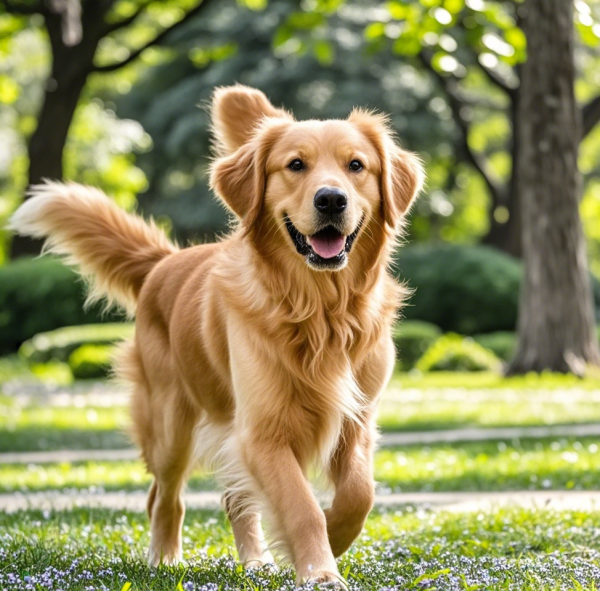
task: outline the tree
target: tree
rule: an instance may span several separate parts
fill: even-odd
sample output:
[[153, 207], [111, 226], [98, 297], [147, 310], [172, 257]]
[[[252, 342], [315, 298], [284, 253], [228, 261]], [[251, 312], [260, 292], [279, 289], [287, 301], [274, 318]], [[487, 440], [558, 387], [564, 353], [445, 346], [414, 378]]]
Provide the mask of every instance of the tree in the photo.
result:
[[[114, 0], [42, 0], [22, 1], [0, 0], [0, 9], [10, 14], [26, 17], [38, 15], [43, 18], [52, 54], [52, 65], [50, 74], [46, 82], [43, 103], [38, 116], [36, 129], [30, 137], [28, 146], [29, 164], [28, 185], [40, 183], [44, 178], [59, 179], [63, 178], [63, 153], [67, 136], [76, 108], [90, 74], [113, 72], [133, 62], [150, 48], [160, 45], [168, 35], [198, 14], [213, 0], [205, 0], [192, 5], [171, 24], [152, 36], [136, 48], [128, 49], [126, 57], [106, 64], [98, 64], [96, 58], [100, 44], [106, 39], [115, 35], [128, 33], [152, 8], [153, 0], [142, 0], [138, 2], [125, 4], [128, 13], [122, 16], [123, 8]], [[18, 236], [13, 238], [10, 251], [13, 258], [28, 254], [39, 254], [41, 242]]]
[[520, 131], [517, 164], [520, 181], [520, 202], [523, 232], [524, 268], [525, 274], [520, 303], [518, 328], [519, 340], [517, 353], [509, 368], [509, 373], [549, 370], [583, 375], [587, 363], [600, 364], [600, 354], [596, 337], [585, 244], [579, 213], [580, 179], [577, 160], [582, 121], [574, 96], [575, 65], [574, 54], [573, 3], [565, 0], [525, 0], [523, 28], [527, 38], [528, 57], [522, 68], [520, 98], [516, 116], [517, 127]]
[[[393, 124], [407, 147], [427, 153], [431, 168], [444, 168], [451, 148], [446, 137], [441, 137], [436, 115], [427, 107], [434, 87], [427, 75], [383, 52], [368, 55], [361, 37], [364, 28], [355, 21], [357, 11], [329, 18], [327, 33], [333, 37], [351, 39], [352, 44], [334, 48], [321, 40], [299, 49], [285, 25], [291, 15], [295, 24], [302, 20], [313, 22], [316, 16], [298, 12], [294, 2], [273, 2], [252, 16], [234, 0], [220, 0], [219, 5], [208, 9], [200, 18], [195, 18], [170, 37], [165, 47], [175, 55], [171, 61], [147, 69], [129, 93], [118, 100], [117, 111], [121, 117], [137, 119], [153, 139], [154, 149], [140, 156], [138, 163], [147, 176], [149, 187], [137, 200], [146, 214], [163, 219], [169, 218], [174, 235], [182, 243], [210, 238], [227, 229], [227, 214], [208, 190], [206, 172], [210, 159], [210, 123], [207, 110], [197, 106], [207, 104], [215, 86], [243, 83], [263, 89], [275, 104], [291, 109], [298, 118], [346, 118], [354, 106], [367, 106], [391, 114]], [[415, 214], [426, 224], [428, 214], [428, 199], [422, 199]]]
[[[490, 198], [488, 213], [488, 231], [481, 241], [518, 257], [522, 252], [522, 237], [520, 200], [522, 193], [521, 169], [514, 164], [520, 161], [521, 131], [517, 115], [521, 101], [521, 64], [525, 57], [526, 40], [521, 30], [523, 3], [518, 0], [502, 0], [483, 2], [479, 0], [439, 0], [412, 2], [408, 0], [395, 0], [389, 4], [389, 16], [402, 25], [400, 34], [390, 34], [390, 27], [382, 22], [371, 23], [366, 29], [366, 35], [379, 50], [390, 47], [395, 54], [416, 57], [437, 83], [449, 107], [457, 130], [456, 153], [459, 160], [468, 162], [484, 181]], [[507, 174], [499, 174], [490, 157], [480, 148], [475, 147], [471, 139], [478, 109], [487, 111], [488, 115], [501, 111], [506, 113], [510, 125], [507, 147], [510, 154], [510, 167]], [[584, 140], [600, 119], [600, 94], [581, 107], [583, 122], [580, 139]], [[578, 29], [583, 42], [593, 48], [600, 42], [592, 14], [578, 15]], [[493, 100], [474, 92], [474, 76], [487, 81]], [[586, 2], [579, 2], [579, 10], [590, 10]]]

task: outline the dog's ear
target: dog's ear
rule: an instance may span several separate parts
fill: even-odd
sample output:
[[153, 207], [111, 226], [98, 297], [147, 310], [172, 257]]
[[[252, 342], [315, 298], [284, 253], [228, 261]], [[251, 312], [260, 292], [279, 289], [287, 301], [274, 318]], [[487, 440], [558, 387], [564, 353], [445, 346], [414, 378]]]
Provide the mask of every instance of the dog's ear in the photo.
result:
[[274, 107], [263, 92], [240, 84], [233, 86], [217, 88], [213, 94], [211, 110], [212, 128], [215, 140], [215, 148], [217, 155], [222, 156], [231, 154], [237, 150], [245, 143], [250, 140], [259, 122], [266, 117], [280, 118], [292, 120], [292, 116], [284, 110]]
[[416, 154], [402, 149], [395, 142], [386, 117], [382, 115], [361, 110], [354, 110], [348, 120], [355, 124], [369, 139], [377, 151], [379, 156], [381, 165], [380, 188], [382, 199], [382, 207], [383, 219], [392, 229], [396, 229], [401, 219], [407, 212], [422, 188], [425, 180], [425, 174], [421, 160]]
[[387, 149], [387, 161], [382, 174], [382, 191], [384, 214], [384, 219], [390, 227], [396, 228], [400, 220], [407, 212], [422, 189], [425, 179], [425, 175], [421, 159], [415, 154], [400, 148], [391, 140]]
[[277, 138], [283, 130], [289, 124], [289, 120], [271, 119], [262, 123], [249, 141], [245, 143], [232, 154], [215, 160], [211, 168], [210, 177], [210, 183], [211, 187], [237, 217], [241, 219], [245, 231], [249, 230], [258, 218], [263, 205], [267, 179], [266, 163], [270, 150]]

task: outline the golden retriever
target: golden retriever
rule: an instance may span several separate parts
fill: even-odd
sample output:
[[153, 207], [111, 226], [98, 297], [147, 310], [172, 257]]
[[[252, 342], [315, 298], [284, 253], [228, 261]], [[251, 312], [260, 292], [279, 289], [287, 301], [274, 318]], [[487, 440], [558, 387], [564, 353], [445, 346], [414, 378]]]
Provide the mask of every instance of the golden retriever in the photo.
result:
[[[74, 184], [48, 183], [37, 187], [12, 218], [12, 227], [20, 233], [47, 238], [47, 249], [67, 257], [91, 283], [91, 299], [103, 297], [136, 312], [136, 337], [119, 351], [118, 372], [133, 385], [131, 408], [135, 438], [154, 480], [147, 499], [151, 525], [150, 564], [176, 564], [182, 557], [183, 492], [190, 470], [199, 462], [214, 469], [224, 490], [224, 505], [231, 522], [240, 559], [245, 565], [262, 565], [273, 560], [263, 541], [261, 518], [266, 516], [271, 546], [285, 550], [296, 570], [298, 582], [342, 582], [335, 561], [360, 533], [375, 498], [372, 471], [376, 403], [392, 372], [395, 357], [390, 329], [403, 292], [387, 271], [396, 234], [424, 179], [420, 159], [397, 146], [384, 116], [356, 109], [346, 120], [295, 121], [291, 114], [274, 107], [262, 92], [239, 85], [214, 91], [212, 116], [217, 156], [211, 166], [211, 187], [240, 221], [224, 240], [179, 250], [157, 227], [123, 211], [98, 190]], [[331, 506], [323, 512], [306, 477], [308, 469], [315, 466], [326, 475], [335, 489]]]

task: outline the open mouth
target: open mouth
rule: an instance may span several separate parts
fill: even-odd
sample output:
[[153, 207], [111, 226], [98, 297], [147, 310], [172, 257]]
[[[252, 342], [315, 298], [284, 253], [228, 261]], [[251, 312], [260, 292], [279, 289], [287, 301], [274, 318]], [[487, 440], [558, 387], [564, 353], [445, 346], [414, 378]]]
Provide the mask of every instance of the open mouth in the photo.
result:
[[284, 222], [298, 253], [306, 258], [310, 266], [320, 269], [339, 269], [345, 265], [349, 253], [361, 227], [364, 217], [360, 222], [355, 230], [350, 235], [345, 235], [332, 225], [327, 225], [314, 234], [309, 236], [302, 234], [293, 224], [287, 215], [284, 215]]

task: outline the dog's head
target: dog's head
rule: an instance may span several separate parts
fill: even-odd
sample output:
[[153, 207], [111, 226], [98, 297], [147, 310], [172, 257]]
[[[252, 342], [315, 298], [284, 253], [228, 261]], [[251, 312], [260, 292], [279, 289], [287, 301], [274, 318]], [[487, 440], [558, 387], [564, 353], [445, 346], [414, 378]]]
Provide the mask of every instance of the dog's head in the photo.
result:
[[308, 121], [297, 122], [286, 112], [275, 108], [260, 91], [241, 86], [217, 89], [213, 100], [212, 117], [219, 158], [213, 163], [210, 185], [240, 219], [245, 231], [250, 232], [261, 220], [269, 223], [260, 225], [271, 233], [273, 222], [289, 246], [315, 270], [339, 270], [346, 266], [354, 244], [361, 239], [362, 230], [372, 223], [395, 231], [421, 188], [424, 176], [420, 161], [415, 155], [400, 148], [395, 142], [384, 116], [356, 109], [346, 120]]

